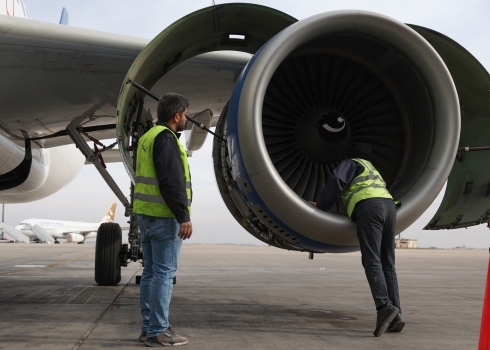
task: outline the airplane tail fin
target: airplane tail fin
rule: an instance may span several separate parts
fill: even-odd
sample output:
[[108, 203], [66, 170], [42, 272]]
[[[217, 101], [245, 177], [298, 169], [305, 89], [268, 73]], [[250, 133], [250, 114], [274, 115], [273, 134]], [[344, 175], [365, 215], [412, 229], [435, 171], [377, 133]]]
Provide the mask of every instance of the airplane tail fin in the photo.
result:
[[68, 12], [65, 7], [63, 7], [62, 12], [60, 19], [59, 25], [60, 24], [65, 25], [69, 25], [69, 16]]
[[112, 203], [106, 213], [101, 222], [101, 223], [114, 222], [114, 218], [116, 209], [116, 203]]

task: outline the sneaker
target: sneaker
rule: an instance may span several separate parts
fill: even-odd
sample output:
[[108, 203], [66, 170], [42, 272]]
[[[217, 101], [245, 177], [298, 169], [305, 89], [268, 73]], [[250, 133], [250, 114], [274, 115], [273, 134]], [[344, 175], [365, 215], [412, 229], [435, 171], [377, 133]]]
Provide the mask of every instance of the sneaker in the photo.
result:
[[390, 303], [389, 303], [381, 309], [377, 311], [377, 317], [376, 328], [373, 334], [377, 337], [381, 336], [386, 330], [392, 321], [397, 315], [399, 313], [399, 309]]
[[402, 318], [400, 312], [393, 320], [390, 324], [387, 330], [387, 332], [401, 332], [405, 325], [405, 323]]
[[139, 339], [141, 342], [145, 342], [147, 338], [147, 332], [143, 331], [142, 332], [139, 337]]
[[157, 336], [151, 337], [147, 337], [146, 341], [144, 342], [146, 346], [154, 347], [159, 346], [179, 346], [184, 345], [188, 343], [188, 339], [185, 337], [177, 335], [169, 326], [165, 331], [161, 333]]

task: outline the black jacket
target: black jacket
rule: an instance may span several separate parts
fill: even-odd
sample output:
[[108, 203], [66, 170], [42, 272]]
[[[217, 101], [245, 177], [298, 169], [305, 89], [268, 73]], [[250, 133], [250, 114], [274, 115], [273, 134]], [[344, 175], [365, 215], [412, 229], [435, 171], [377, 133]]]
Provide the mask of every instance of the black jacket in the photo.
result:
[[[162, 196], [165, 202], [175, 216], [177, 221], [181, 223], [190, 221], [190, 216], [187, 207], [188, 202], [184, 177], [184, 170], [179, 147], [175, 139], [174, 134], [180, 139], [180, 133], [165, 131], [157, 135], [154, 142], [153, 159], [156, 170], [159, 187]], [[172, 130], [166, 123], [157, 121], [157, 125], [165, 126]]]
[[341, 162], [333, 172], [327, 182], [320, 196], [317, 206], [320, 210], [328, 211], [341, 195], [346, 185], [350, 183], [353, 179], [359, 175], [364, 171], [364, 167], [360, 164], [350, 159], [347, 159]]

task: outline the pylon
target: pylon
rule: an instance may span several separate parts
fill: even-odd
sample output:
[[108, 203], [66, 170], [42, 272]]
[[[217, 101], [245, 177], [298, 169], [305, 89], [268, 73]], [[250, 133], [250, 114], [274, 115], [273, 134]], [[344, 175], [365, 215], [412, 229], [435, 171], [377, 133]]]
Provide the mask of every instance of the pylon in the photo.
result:
[[487, 275], [487, 279], [483, 306], [481, 326], [480, 335], [479, 350], [490, 350], [490, 257], [489, 259], [489, 263]]

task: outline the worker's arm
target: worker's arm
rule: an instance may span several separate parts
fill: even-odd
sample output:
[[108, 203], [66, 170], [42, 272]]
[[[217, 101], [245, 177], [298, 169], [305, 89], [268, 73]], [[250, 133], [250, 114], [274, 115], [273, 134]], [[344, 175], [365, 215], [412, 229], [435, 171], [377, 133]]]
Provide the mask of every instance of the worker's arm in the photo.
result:
[[364, 171], [364, 167], [358, 163], [350, 159], [346, 159], [334, 170], [327, 182], [316, 206], [321, 210], [328, 211], [335, 203], [342, 193], [346, 185], [347, 185], [356, 177]]

